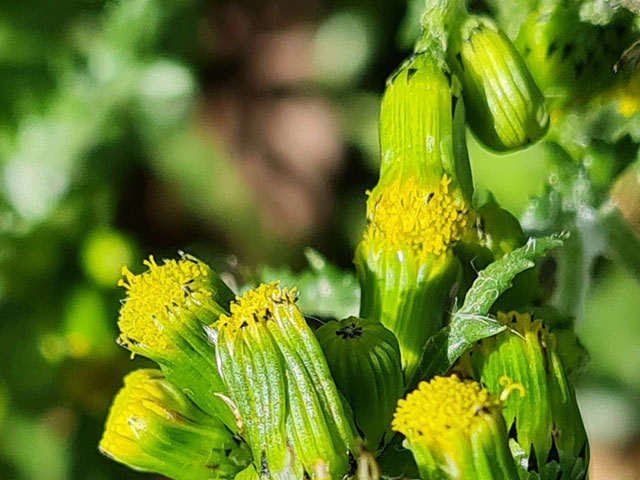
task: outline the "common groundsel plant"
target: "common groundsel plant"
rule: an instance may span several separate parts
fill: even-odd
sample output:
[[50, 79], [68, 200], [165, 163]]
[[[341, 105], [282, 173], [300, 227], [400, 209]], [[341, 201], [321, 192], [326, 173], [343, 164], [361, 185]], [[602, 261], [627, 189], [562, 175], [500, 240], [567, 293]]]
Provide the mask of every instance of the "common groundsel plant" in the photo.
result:
[[[259, 285], [246, 285], [234, 293], [207, 264], [187, 254], [159, 263], [149, 256], [145, 272], [135, 275], [124, 266], [121, 284], [127, 291], [118, 319], [120, 345], [157, 363], [157, 369], [133, 371], [114, 400], [100, 445], [101, 452], [135, 469], [159, 473], [175, 479], [507, 479], [580, 480], [588, 477], [589, 445], [575, 397], [574, 384], [586, 357], [573, 331], [590, 264], [601, 251], [588, 246], [586, 233], [599, 229], [605, 248], [639, 266], [633, 235], [609, 200], [608, 187], [635, 157], [616, 153], [616, 142], [625, 135], [640, 135], [631, 119], [640, 106], [632, 93], [639, 83], [634, 69], [639, 59], [633, 40], [637, 21], [634, 13], [611, 3], [607, 18], [594, 16], [591, 2], [548, 0], [520, 2], [491, 1], [485, 14], [470, 13], [464, 0], [426, 0], [421, 33], [412, 55], [389, 77], [382, 100], [379, 126], [381, 154], [379, 182], [367, 193], [366, 226], [355, 252], [356, 282], [315, 252], [308, 252], [310, 270], [299, 275], [276, 269], [264, 269]], [[467, 126], [486, 148], [505, 153], [543, 141], [556, 176], [526, 213], [522, 224], [490, 197], [475, 194], [465, 137]], [[595, 138], [594, 125], [615, 108], [618, 137]], [[554, 250], [556, 269], [553, 283], [542, 278], [535, 262]]]

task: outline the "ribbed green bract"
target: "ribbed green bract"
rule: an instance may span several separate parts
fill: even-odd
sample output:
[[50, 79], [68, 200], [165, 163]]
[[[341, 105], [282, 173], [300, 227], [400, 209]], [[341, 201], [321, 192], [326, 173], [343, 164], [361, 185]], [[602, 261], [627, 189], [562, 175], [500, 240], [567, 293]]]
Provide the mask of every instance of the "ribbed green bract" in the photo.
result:
[[378, 322], [353, 317], [344, 320], [327, 322], [315, 332], [325, 354], [334, 379], [339, 389], [348, 401], [353, 411], [357, 427], [363, 435], [366, 447], [373, 451], [379, 451], [385, 446], [391, 435], [390, 427], [391, 419], [397, 400], [403, 394], [403, 380], [398, 343], [393, 333]]
[[549, 116], [546, 111], [544, 98], [519, 53], [504, 33], [500, 31], [493, 21], [487, 18], [475, 16], [469, 16], [461, 27], [461, 39], [459, 52], [450, 61], [458, 72], [463, 85], [463, 95], [467, 113], [467, 121], [480, 141], [490, 148], [497, 151], [512, 151], [529, 145], [545, 135], [549, 125]]
[[360, 316], [378, 320], [396, 336], [400, 347], [403, 370], [407, 380], [414, 376], [424, 347], [428, 339], [442, 328], [445, 315], [452, 304], [451, 289], [460, 276], [461, 268], [459, 262], [452, 251], [437, 257], [433, 255], [421, 264], [410, 260], [411, 251], [375, 249], [361, 243], [357, 248], [354, 262], [362, 285], [362, 292]]
[[505, 388], [504, 377], [524, 387], [524, 395], [513, 393], [504, 404], [503, 413], [511, 437], [519, 446], [521, 466], [526, 470], [538, 472], [540, 480], [555, 480], [561, 470], [563, 479], [580, 480], [585, 479], [589, 457], [589, 446], [572, 386], [569, 382], [557, 350], [557, 340], [541, 320], [532, 318], [530, 314], [511, 313], [498, 313], [498, 320], [508, 328], [496, 336], [481, 341], [462, 358], [462, 366], [467, 362], [476, 379], [486, 385], [489, 391], [498, 394]]

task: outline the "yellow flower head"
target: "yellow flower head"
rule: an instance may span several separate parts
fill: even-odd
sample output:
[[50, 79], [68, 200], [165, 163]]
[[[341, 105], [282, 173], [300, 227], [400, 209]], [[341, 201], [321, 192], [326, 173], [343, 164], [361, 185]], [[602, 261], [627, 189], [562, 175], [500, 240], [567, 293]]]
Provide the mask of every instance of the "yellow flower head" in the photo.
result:
[[235, 301], [231, 303], [230, 308], [231, 315], [221, 315], [218, 321], [214, 324], [214, 328], [224, 328], [228, 335], [233, 337], [240, 330], [248, 327], [255, 328], [274, 318], [277, 309], [281, 306], [289, 306], [294, 305], [297, 300], [298, 293], [295, 287], [291, 289], [281, 288], [278, 281], [273, 283], [262, 284], [256, 288], [247, 291], [241, 296], [237, 296]]
[[447, 441], [460, 435], [469, 436], [474, 426], [482, 416], [489, 415], [499, 411], [500, 407], [499, 401], [491, 396], [489, 392], [474, 381], [460, 379], [455, 375], [448, 377], [435, 377], [429, 382], [421, 382], [416, 390], [408, 394], [406, 398], [399, 400], [392, 424], [392, 429], [405, 435], [410, 441], [431, 446], [446, 445]]
[[[132, 372], [125, 377], [123, 387], [116, 396], [111, 407], [99, 447], [101, 452], [117, 461], [124, 463], [138, 470], [156, 472], [172, 478], [182, 478], [192, 480], [202, 480], [216, 478], [230, 478], [249, 462], [249, 453], [245, 445], [238, 443], [220, 421], [208, 415], [185, 397], [181, 390], [167, 381], [159, 370], [144, 369]], [[212, 475], [212, 470], [221, 476]]]
[[440, 255], [446, 252], [449, 247], [461, 239], [468, 223], [468, 209], [460, 196], [450, 189], [451, 179], [445, 174], [434, 188], [421, 187], [414, 178], [408, 178], [403, 181], [396, 181], [381, 188], [376, 188], [370, 195], [367, 214], [368, 225], [364, 235], [364, 242], [371, 242], [376, 239], [381, 239], [387, 246], [396, 250], [408, 248], [422, 261], [428, 254]]
[[144, 451], [145, 442], [154, 437], [154, 419], [170, 419], [179, 414], [162, 405], [163, 400], [171, 399], [163, 389], [173, 389], [164, 379], [161, 373], [156, 370], [136, 370], [125, 377], [124, 386], [117, 394], [111, 407], [100, 445], [100, 451], [120, 461], [136, 463], [148, 455]]
[[148, 271], [138, 275], [133, 274], [125, 265], [122, 269], [123, 278], [117, 284], [127, 289], [127, 297], [120, 311], [118, 323], [121, 333], [119, 341], [126, 346], [141, 344], [155, 351], [163, 352], [171, 349], [168, 339], [163, 327], [174, 313], [187, 310], [194, 311], [205, 305], [211, 307], [212, 302], [211, 271], [207, 265], [187, 255], [178, 260], [166, 260], [159, 266], [152, 255], [142, 263], [148, 267]]

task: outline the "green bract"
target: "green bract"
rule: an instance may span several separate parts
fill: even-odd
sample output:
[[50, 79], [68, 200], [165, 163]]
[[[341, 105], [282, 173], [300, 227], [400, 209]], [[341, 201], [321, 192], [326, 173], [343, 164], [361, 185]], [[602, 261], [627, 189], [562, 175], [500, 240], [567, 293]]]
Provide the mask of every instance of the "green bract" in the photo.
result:
[[316, 331], [316, 335], [326, 357], [333, 376], [339, 389], [346, 398], [352, 409], [358, 429], [362, 432], [365, 444], [372, 451], [380, 450], [389, 441], [391, 417], [397, 400], [403, 393], [403, 380], [398, 343], [393, 333], [377, 322], [351, 317], [338, 322], [332, 321], [325, 324]]

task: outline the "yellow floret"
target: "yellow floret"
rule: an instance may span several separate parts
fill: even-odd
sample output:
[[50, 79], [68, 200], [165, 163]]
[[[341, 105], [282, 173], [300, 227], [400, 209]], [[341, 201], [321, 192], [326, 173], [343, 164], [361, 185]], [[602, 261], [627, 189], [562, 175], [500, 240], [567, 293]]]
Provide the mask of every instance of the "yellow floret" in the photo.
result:
[[286, 304], [293, 305], [297, 300], [298, 293], [295, 288], [289, 289], [280, 287], [279, 282], [273, 282], [266, 284], [262, 284], [255, 288], [247, 291], [241, 296], [237, 296], [235, 301], [231, 303], [230, 308], [231, 316], [220, 315], [219, 319], [214, 325], [215, 328], [225, 328], [228, 334], [233, 335], [240, 329], [244, 328], [250, 325], [261, 325], [273, 318], [279, 305]]
[[468, 210], [461, 197], [450, 190], [451, 179], [445, 174], [435, 189], [429, 189], [422, 187], [412, 178], [394, 182], [372, 193], [368, 203], [367, 219], [368, 223], [364, 236], [364, 241], [369, 242], [377, 238], [382, 239], [391, 247], [397, 249], [408, 247], [421, 259], [428, 254], [440, 255], [461, 238], [468, 223]]
[[500, 409], [500, 402], [491, 396], [489, 392], [474, 381], [460, 379], [455, 375], [448, 377], [435, 377], [429, 382], [421, 382], [416, 390], [408, 394], [405, 399], [399, 399], [392, 423], [392, 429], [405, 435], [410, 441], [428, 444], [441, 444], [447, 441], [448, 437], [453, 435], [470, 434], [473, 427], [481, 415], [489, 414]]
[[167, 339], [162, 326], [163, 322], [173, 311], [200, 306], [205, 299], [211, 297], [212, 293], [206, 286], [209, 269], [205, 264], [187, 256], [179, 260], [165, 260], [163, 265], [157, 265], [153, 256], [143, 262], [148, 267], [148, 271], [138, 275], [133, 274], [125, 265], [122, 269], [123, 278], [117, 283], [126, 289], [128, 296], [121, 309], [118, 323], [121, 333], [120, 339], [125, 345], [134, 342], [158, 351], [165, 351], [168, 347]]
[[507, 332], [515, 332], [520, 336], [526, 338], [531, 337], [535, 339], [544, 346], [551, 346], [555, 347], [556, 339], [554, 334], [550, 332], [548, 328], [541, 319], [534, 319], [532, 315], [528, 313], [521, 313], [514, 311], [507, 312], [509, 313], [498, 312], [496, 318], [502, 324], [508, 327]]

